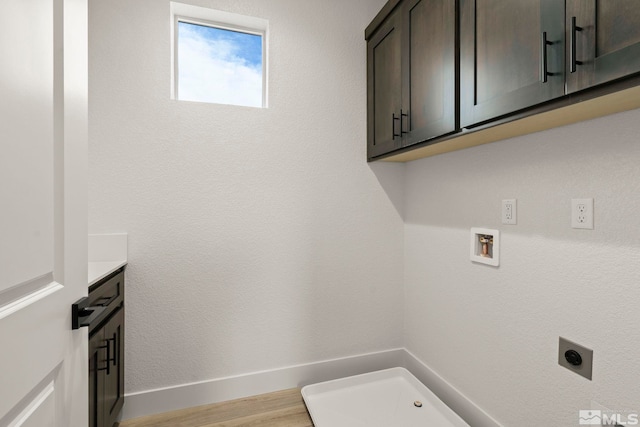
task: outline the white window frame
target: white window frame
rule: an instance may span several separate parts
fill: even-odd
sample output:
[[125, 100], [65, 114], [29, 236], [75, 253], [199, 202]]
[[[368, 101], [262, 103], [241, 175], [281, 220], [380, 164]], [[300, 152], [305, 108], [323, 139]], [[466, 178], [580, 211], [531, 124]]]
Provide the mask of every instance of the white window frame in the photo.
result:
[[268, 108], [268, 21], [264, 19], [196, 6], [175, 2], [170, 2], [171, 18], [171, 81], [170, 96], [172, 100], [179, 100], [178, 89], [178, 22], [182, 22], [261, 36], [262, 40], [262, 108]]

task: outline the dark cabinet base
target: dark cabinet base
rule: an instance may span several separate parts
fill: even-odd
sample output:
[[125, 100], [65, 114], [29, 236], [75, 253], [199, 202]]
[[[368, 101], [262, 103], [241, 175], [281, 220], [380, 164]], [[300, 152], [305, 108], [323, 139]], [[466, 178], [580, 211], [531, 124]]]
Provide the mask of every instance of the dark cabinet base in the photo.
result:
[[115, 423], [124, 403], [124, 271], [120, 270], [90, 288], [89, 297], [91, 306], [106, 306], [105, 315], [96, 324], [90, 326], [89, 349], [89, 427], [112, 427]]

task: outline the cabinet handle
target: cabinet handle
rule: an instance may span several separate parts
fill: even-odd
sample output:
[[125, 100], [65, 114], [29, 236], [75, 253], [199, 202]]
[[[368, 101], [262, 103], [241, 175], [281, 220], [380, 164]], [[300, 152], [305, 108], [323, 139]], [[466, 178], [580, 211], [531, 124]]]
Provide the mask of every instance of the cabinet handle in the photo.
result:
[[408, 111], [405, 113], [404, 114], [402, 108], [400, 111], [400, 125], [401, 135], [407, 134], [408, 132], [409, 131], [404, 131], [403, 123], [402, 119], [403, 117], [407, 117], [407, 130], [408, 128]]
[[576, 26], [576, 18], [575, 16], [571, 18], [570, 41], [570, 73], [575, 73], [577, 68], [576, 65], [580, 65], [583, 63], [576, 59], [576, 31], [582, 31], [582, 27]]
[[[112, 338], [105, 339], [107, 345], [100, 346], [97, 348], [102, 349], [106, 349], [106, 366], [103, 368], [98, 368], [99, 371], [107, 370], [107, 375], [110, 375], [110, 370], [111, 364], [116, 367], [117, 355], [117, 336], [115, 332]], [[111, 350], [111, 343], [113, 340], [113, 353]]]
[[107, 353], [106, 362], [106, 367], [104, 368], [99, 368], [96, 370], [101, 371], [105, 370], [107, 371], [107, 375], [110, 375], [110, 364], [111, 360], [110, 353], [110, 340], [105, 340], [107, 341], [107, 345], [97, 347], [100, 349], [106, 349]]
[[392, 140], [395, 140], [395, 137], [399, 137], [402, 135], [400, 134], [396, 134], [395, 129], [395, 123], [397, 120], [401, 120], [401, 118], [395, 116], [395, 113], [392, 113]]
[[114, 331], [113, 337], [108, 340], [109, 342], [113, 341], [113, 358], [112, 360], [113, 366], [116, 366], [116, 362], [118, 355], [119, 357], [117, 346], [118, 342], [116, 333]]
[[546, 83], [548, 80], [548, 76], [553, 74], [548, 72], [547, 53], [547, 46], [554, 43], [547, 41], [547, 32], [542, 32], [541, 39], [541, 79], [542, 83]]

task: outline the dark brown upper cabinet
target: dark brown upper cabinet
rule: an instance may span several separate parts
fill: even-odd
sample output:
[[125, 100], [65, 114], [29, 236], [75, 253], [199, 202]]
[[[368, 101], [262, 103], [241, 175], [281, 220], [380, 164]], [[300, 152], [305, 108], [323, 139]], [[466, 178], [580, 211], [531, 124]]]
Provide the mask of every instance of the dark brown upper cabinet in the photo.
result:
[[367, 151], [369, 160], [407, 161], [552, 128], [640, 107], [640, 0], [389, 0], [365, 31], [367, 43], [368, 117]]
[[567, 92], [570, 93], [632, 74], [640, 72], [640, 0], [566, 0], [566, 38], [568, 46], [567, 51]]
[[368, 125], [367, 133], [368, 137], [368, 157], [370, 158], [393, 151], [402, 147], [402, 141], [400, 128], [402, 116], [402, 81], [401, 62], [402, 40], [401, 17], [399, 9], [395, 9], [385, 20], [368, 40], [367, 47], [367, 87], [368, 105], [367, 109]]
[[389, 2], [366, 31], [368, 59], [367, 77], [368, 81], [368, 158], [371, 159], [386, 153], [456, 131], [456, 0], [405, 0]]
[[461, 127], [470, 127], [553, 99], [564, 95], [565, 73], [564, 59], [565, 55], [565, 14], [564, 1], [550, 0], [460, 0], [460, 79]]

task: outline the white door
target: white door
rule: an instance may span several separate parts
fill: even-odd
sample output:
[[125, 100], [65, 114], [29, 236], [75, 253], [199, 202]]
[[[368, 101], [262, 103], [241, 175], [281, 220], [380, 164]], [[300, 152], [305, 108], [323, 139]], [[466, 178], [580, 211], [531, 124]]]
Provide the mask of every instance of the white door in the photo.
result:
[[86, 427], [88, 419], [88, 340], [86, 328], [71, 331], [71, 303], [87, 294], [87, 197], [86, 193], [87, 143], [87, 0], [0, 0], [0, 426], [51, 427]]

